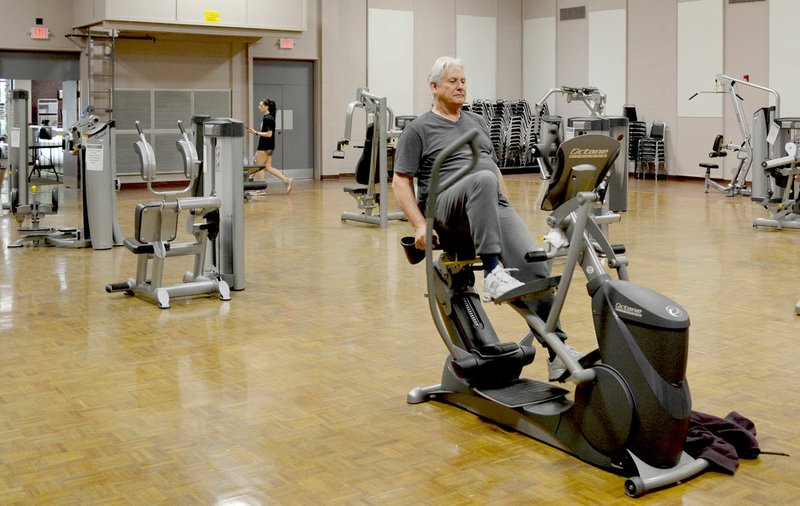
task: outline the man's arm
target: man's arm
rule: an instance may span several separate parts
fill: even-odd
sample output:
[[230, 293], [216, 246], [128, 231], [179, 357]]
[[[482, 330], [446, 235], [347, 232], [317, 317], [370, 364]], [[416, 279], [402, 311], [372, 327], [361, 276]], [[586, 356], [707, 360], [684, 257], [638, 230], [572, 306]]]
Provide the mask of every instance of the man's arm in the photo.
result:
[[[409, 175], [395, 172], [392, 181], [392, 187], [395, 197], [407, 219], [414, 230], [415, 244], [418, 249], [425, 249], [425, 239], [427, 228], [427, 222], [423, 214], [418, 207], [413, 185], [413, 178]], [[438, 242], [438, 237], [434, 229], [433, 235], [434, 247]]]

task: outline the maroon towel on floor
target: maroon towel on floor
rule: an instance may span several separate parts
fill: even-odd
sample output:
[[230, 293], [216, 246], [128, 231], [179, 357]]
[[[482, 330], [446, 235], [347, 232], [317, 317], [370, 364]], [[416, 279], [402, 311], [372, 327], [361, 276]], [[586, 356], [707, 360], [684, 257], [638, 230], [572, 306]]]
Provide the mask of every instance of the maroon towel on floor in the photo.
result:
[[728, 414], [724, 419], [704, 413], [693, 411], [690, 416], [689, 429], [684, 449], [686, 453], [695, 458], [705, 458], [710, 464], [712, 469], [732, 475], [738, 466], [740, 458], [754, 459], [761, 453], [756, 437], [756, 430], [752, 421], [734, 411]]

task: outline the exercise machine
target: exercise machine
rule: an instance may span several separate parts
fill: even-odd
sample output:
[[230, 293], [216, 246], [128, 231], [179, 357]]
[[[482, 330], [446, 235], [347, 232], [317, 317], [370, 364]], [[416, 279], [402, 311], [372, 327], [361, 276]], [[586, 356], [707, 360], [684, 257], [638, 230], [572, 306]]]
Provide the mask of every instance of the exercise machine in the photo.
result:
[[[771, 123], [771, 119], [780, 115], [780, 96], [775, 90], [724, 74], [717, 74], [716, 79], [716, 89], [712, 91], [700, 91], [693, 94], [689, 99], [690, 100], [701, 94], [713, 94], [724, 93], [728, 95], [735, 115], [741, 137], [741, 144], [725, 143], [726, 150], [736, 152], [739, 164], [726, 186], [711, 180], [710, 170], [717, 167], [706, 168], [704, 189], [707, 194], [709, 186], [731, 197], [738, 195], [751, 196], [756, 200], [762, 197], [767, 183], [764, 174], [753, 170], [752, 179], [752, 185], [748, 186], [747, 179], [752, 166], [760, 167], [762, 161], [770, 156], [766, 130]], [[742, 104], [743, 100], [736, 90], [738, 85], [765, 91], [774, 97], [774, 106], [761, 111], [757, 111], [754, 116], [754, 129], [758, 135], [754, 137], [751, 133], [744, 115]], [[765, 112], [767, 116], [766, 120], [761, 116]]]
[[395, 142], [405, 124], [413, 118], [405, 116], [397, 118], [400, 123], [396, 128], [391, 127], [395, 123], [393, 111], [388, 107], [386, 98], [373, 94], [366, 88], [358, 88], [355, 101], [349, 104], [346, 113], [344, 137], [337, 142], [337, 146], [332, 158], [341, 159], [345, 158], [343, 148], [351, 142], [352, 123], [354, 111], [358, 108], [363, 109], [368, 116], [372, 114], [372, 122], [367, 125], [366, 136], [361, 156], [356, 165], [356, 181], [364, 187], [356, 188], [345, 187], [344, 191], [352, 196], [356, 201], [361, 213], [343, 212], [340, 217], [343, 222], [352, 221], [375, 225], [386, 229], [390, 220], [401, 220], [406, 218], [401, 211], [389, 212], [387, 194]]
[[[800, 229], [800, 137], [795, 137], [795, 139], [786, 143], [784, 147], [787, 155], [762, 162], [762, 167], [779, 190], [778, 196], [779, 200], [774, 206], [774, 210], [770, 218], [755, 218], [753, 228], [772, 228], [781, 229], [785, 228]], [[762, 203], [766, 209], [770, 209], [772, 205], [772, 193]], [[796, 128], [800, 129], [800, 119], [796, 123]]]
[[[229, 284], [220, 278], [219, 272], [208, 268], [206, 261], [208, 244], [217, 241], [221, 231], [221, 199], [215, 196], [177, 197], [191, 190], [199, 171], [199, 160], [195, 146], [180, 121], [177, 121], [182, 135], [176, 143], [183, 165], [183, 173], [189, 183], [186, 187], [176, 190], [156, 190], [153, 186], [157, 170], [154, 152], [137, 120], [136, 125], [140, 137], [133, 145], [140, 162], [141, 174], [150, 192], [164, 199], [141, 203], [136, 206], [134, 236], [124, 240], [125, 247], [137, 256], [137, 274], [126, 281], [105, 285], [108, 293], [123, 291], [127, 296], [135, 296], [156, 304], [160, 309], [169, 308], [173, 297], [217, 294], [220, 300], [231, 300]], [[182, 283], [165, 285], [163, 281], [166, 257], [193, 256], [193, 270], [184, 274]], [[186, 231], [195, 238], [192, 242], [176, 243], [179, 219], [182, 213], [187, 213]]]
[[[549, 90], [534, 106], [534, 117], [533, 126], [536, 139], [530, 146], [539, 165], [542, 178], [547, 180], [550, 176], [548, 167], [552, 165], [552, 160], [541, 160], [542, 151], [555, 154], [561, 142], [577, 136], [589, 134], [600, 134], [609, 136], [620, 142], [625, 153], [628, 153], [629, 137], [629, 119], [624, 116], [605, 116], [607, 95], [597, 87], [574, 87], [563, 86]], [[628, 169], [625, 157], [616, 160], [609, 177], [605, 206], [612, 212], [626, 211], [628, 206]], [[569, 118], [564, 126], [560, 117], [547, 114], [547, 100], [554, 94], [561, 94], [569, 104], [574, 101], [582, 101], [588, 110], [589, 116]], [[538, 150], [536, 145], [543, 145], [546, 139], [549, 143], [545, 150]]]
[[55, 228], [42, 226], [42, 219], [47, 215], [57, 213], [59, 204], [59, 191], [57, 185], [48, 192], [40, 191], [38, 185], [29, 185], [28, 154], [30, 144], [28, 124], [29, 94], [27, 90], [13, 89], [10, 95], [9, 120], [8, 124], [9, 144], [8, 170], [9, 174], [9, 206], [18, 226], [17, 231], [19, 238], [7, 247], [21, 247], [28, 242], [35, 246], [46, 245], [46, 239], [57, 232]]
[[251, 201], [255, 195], [264, 195], [268, 185], [267, 180], [255, 180], [253, 175], [266, 168], [267, 165], [251, 163], [244, 163], [243, 166], [243, 194], [245, 201]]
[[[461, 175], [439, 182], [439, 169], [446, 158], [467, 143], [478, 160], [477, 130], [472, 130], [444, 150], [435, 160], [426, 210], [427, 225], [425, 260], [428, 302], [435, 325], [448, 350], [440, 384], [410, 390], [406, 402], [414, 404], [434, 399], [446, 402], [545, 442], [593, 465], [626, 476], [625, 493], [636, 497], [653, 489], [681, 482], [703, 471], [709, 464], [703, 459], [694, 459], [683, 452], [692, 405], [686, 377], [689, 317], [685, 309], [667, 297], [627, 280], [627, 258], [617, 255], [594, 220], [591, 209], [604, 191], [608, 173], [620, 150], [618, 142], [606, 136], [589, 134], [565, 141], [558, 149], [555, 168], [541, 207], [549, 212], [548, 225], [569, 237], [563, 274], [528, 282], [494, 301], [510, 305], [523, 317], [531, 331], [518, 342], [502, 342], [494, 330], [474, 288], [474, 252], [447, 246], [436, 260], [431, 247], [436, 197]], [[579, 361], [574, 360], [556, 330], [576, 266], [585, 273], [599, 348]], [[535, 359], [534, 340], [547, 345], [564, 361], [575, 387], [572, 401], [567, 389], [520, 376], [522, 369]], [[552, 297], [547, 318], [534, 314], [528, 303]], [[529, 261], [545, 261], [559, 253], [555, 250], [529, 252]], [[618, 280], [606, 272], [601, 258], [617, 272]], [[413, 240], [404, 242], [407, 253], [413, 246]]]
[[[585, 104], [591, 117], [602, 117], [605, 113], [607, 95], [596, 87], [577, 87], [561, 86], [561, 87], [549, 89], [537, 102], [534, 106], [534, 119], [533, 124], [534, 132], [537, 138], [536, 142], [531, 145], [532, 150], [537, 143], [541, 146], [543, 137], [556, 133], [556, 140], [554, 144], [539, 152], [555, 153], [561, 140], [565, 138], [560, 117], [547, 115], [547, 99], [556, 94], [561, 94], [568, 103], [579, 100]], [[548, 168], [551, 164], [551, 160], [545, 161], [538, 159], [542, 179], [549, 179], [550, 175]]]
[[[200, 163], [200, 172], [205, 175], [205, 161], [206, 155], [204, 129], [204, 122], [213, 119], [208, 115], [196, 115], [192, 116], [192, 131], [196, 149]], [[254, 192], [265, 190], [268, 185], [266, 181], [253, 181], [248, 178], [256, 171], [265, 167], [262, 165], [248, 164], [245, 157], [243, 160], [243, 196], [246, 201], [251, 201]], [[193, 196], [200, 196], [204, 195], [204, 177], [197, 177], [191, 191]], [[215, 121], [220, 118], [213, 118]]]
[[78, 159], [81, 187], [83, 227], [59, 229], [61, 233], [52, 235], [47, 238], [47, 243], [60, 247], [82, 248], [91, 247], [96, 250], [103, 250], [122, 245], [124, 238], [117, 217], [117, 192], [119, 188], [119, 181], [116, 174], [116, 167], [114, 121], [101, 121], [96, 115], [90, 115], [79, 120], [70, 127], [70, 144]]
[[[712, 171], [720, 168], [719, 164], [710, 162], [702, 162], [698, 165], [705, 170], [704, 177], [704, 189], [705, 193], [709, 193], [709, 188], [715, 189], [726, 194], [727, 196], [732, 197], [742, 193], [752, 191], [740, 185], [730, 183], [727, 185], [723, 185], [712, 179]], [[722, 135], [718, 134], [715, 138], [708, 156], [710, 159], [727, 157], [729, 152], [740, 152], [742, 144], [726, 143]], [[738, 180], [738, 175], [742, 173], [746, 163], [750, 163], [750, 157], [739, 157], [739, 164], [732, 181]]]
[[245, 127], [243, 122], [229, 118], [210, 118], [203, 123], [203, 141], [207, 159], [203, 166], [203, 189], [205, 197], [221, 199], [219, 237], [209, 245], [209, 251], [207, 257], [208, 267], [214, 269], [223, 280], [235, 291], [244, 290], [246, 286], [244, 251], [245, 238], [244, 217], [243, 152]]
[[[590, 116], [588, 117], [576, 117], [567, 119], [567, 134], [564, 136], [564, 140], [578, 136], [589, 134], [599, 134], [608, 136], [618, 141], [621, 145], [622, 152], [627, 154], [629, 147], [629, 119], [623, 116]], [[616, 159], [609, 173], [606, 191], [606, 197], [602, 202], [607, 211], [614, 212], [626, 211], [628, 207], [628, 171], [627, 160], [624, 155]], [[653, 151], [657, 150], [653, 146]]]

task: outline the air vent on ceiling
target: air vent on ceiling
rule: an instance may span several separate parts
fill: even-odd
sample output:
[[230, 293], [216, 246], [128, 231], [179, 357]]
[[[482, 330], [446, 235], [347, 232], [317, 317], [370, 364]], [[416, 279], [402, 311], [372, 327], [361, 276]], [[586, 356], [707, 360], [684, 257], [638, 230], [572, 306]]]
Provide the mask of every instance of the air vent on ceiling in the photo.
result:
[[560, 9], [560, 21], [564, 21], [580, 19], [584, 19], [586, 16], [586, 10], [585, 6], [581, 6], [577, 7], [566, 8]]
[[749, 3], [753, 2], [766, 1], [764, 0], [729, 0], [729, 4]]

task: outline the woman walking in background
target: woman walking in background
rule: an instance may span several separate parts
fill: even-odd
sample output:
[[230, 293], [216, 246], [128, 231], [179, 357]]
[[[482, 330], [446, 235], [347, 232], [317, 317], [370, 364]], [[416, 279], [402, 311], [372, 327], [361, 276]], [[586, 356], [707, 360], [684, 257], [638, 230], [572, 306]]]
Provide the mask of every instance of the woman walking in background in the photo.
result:
[[275, 145], [275, 137], [276, 119], [275, 121], [276, 106], [275, 102], [269, 99], [260, 99], [258, 106], [259, 110], [263, 115], [260, 132], [250, 127], [247, 128], [248, 132], [255, 134], [259, 137], [256, 154], [255, 164], [260, 165], [264, 165], [264, 169], [259, 169], [254, 175], [258, 181], [264, 181], [265, 177], [264, 170], [269, 172], [281, 180], [284, 184], [287, 193], [291, 192], [293, 188], [293, 178], [288, 178], [277, 169], [272, 166], [272, 158]]

